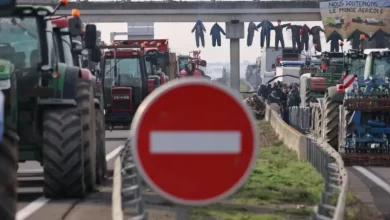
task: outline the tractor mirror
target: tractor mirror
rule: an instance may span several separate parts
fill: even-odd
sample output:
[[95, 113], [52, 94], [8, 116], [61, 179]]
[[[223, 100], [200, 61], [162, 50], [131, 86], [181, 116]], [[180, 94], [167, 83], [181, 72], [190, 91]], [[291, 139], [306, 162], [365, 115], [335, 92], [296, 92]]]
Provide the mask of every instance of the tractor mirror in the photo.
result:
[[94, 62], [100, 62], [101, 58], [101, 54], [102, 55], [100, 50], [95, 44], [95, 47], [91, 49], [91, 61]]
[[73, 37], [80, 36], [82, 33], [82, 25], [81, 21], [79, 17], [73, 17], [69, 19], [69, 31], [71, 36]]
[[85, 30], [85, 47], [88, 49], [94, 49], [96, 44], [97, 36], [97, 32], [96, 25], [91, 24], [87, 24]]

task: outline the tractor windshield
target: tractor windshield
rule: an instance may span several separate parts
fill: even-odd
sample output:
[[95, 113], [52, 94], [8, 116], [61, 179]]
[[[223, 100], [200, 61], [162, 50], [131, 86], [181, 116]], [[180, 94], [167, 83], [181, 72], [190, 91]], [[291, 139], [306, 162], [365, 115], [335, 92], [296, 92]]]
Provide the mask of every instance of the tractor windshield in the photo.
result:
[[189, 57], [181, 57], [178, 59], [179, 65], [179, 69], [180, 71], [186, 68], [186, 65], [187, 67]]
[[16, 69], [23, 68], [37, 68], [37, 65], [41, 62], [39, 53], [40, 44], [38, 34], [38, 30], [36, 18], [30, 17], [26, 17], [22, 19], [16, 18], [0, 18], [0, 44], [2, 45], [2, 49], [0, 51], [0, 59], [7, 60], [11, 62], [15, 67]]
[[[130, 57], [128, 58], [115, 58], [117, 59], [111, 58], [105, 59], [105, 79], [113, 79], [115, 86], [135, 86], [142, 87], [141, 81], [141, 77], [140, 62], [138, 57]], [[138, 83], [140, 85], [134, 85]]]
[[386, 57], [376, 58], [376, 56], [373, 60], [373, 74], [375, 77], [382, 78], [390, 77], [390, 57], [388, 56], [384, 56]]
[[351, 62], [351, 74], [352, 74], [356, 75], [359, 79], [363, 79], [364, 75], [365, 59], [353, 59]]

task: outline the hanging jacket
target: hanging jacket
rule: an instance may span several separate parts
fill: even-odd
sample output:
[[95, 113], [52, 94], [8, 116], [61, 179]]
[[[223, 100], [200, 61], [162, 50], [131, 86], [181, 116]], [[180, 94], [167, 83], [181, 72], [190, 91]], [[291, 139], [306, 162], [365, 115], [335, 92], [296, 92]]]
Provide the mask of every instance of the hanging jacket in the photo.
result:
[[203, 24], [200, 20], [198, 20], [192, 30], [191, 33], [194, 33], [194, 31], [196, 35], [199, 36], [204, 35], [204, 32], [206, 32], [206, 30]]
[[[199, 49], [200, 43], [201, 43], [203, 47], [205, 46], [204, 33], [206, 30], [203, 24], [200, 20], [198, 20], [192, 30], [191, 33], [195, 32], [195, 37], [196, 45]], [[202, 42], [199, 42], [200, 41]]]
[[226, 35], [225, 31], [222, 29], [218, 23], [215, 23], [212, 27], [210, 31], [210, 35], [213, 37], [218, 37], [220, 38], [221, 36], [221, 32], [224, 35]]
[[255, 32], [256, 31], [258, 31], [255, 23], [251, 21], [248, 26], [247, 42], [247, 45], [248, 47], [252, 45]]
[[351, 33], [347, 39], [347, 41], [351, 41], [352, 39], [352, 49], [359, 49], [360, 45], [360, 37], [363, 33], [365, 37], [365, 38], [369, 39], [369, 35], [365, 33], [360, 31], [360, 30], [357, 29]]
[[339, 48], [339, 43], [340, 39], [342, 41], [344, 40], [340, 34], [337, 32], [335, 31], [331, 33], [326, 40], [327, 44], [330, 40], [331, 44], [331, 52], [332, 52], [334, 48]]
[[309, 38], [309, 34], [312, 34], [310, 33], [311, 29], [305, 24], [304, 24], [301, 29], [300, 32], [302, 42], [303, 41], [308, 40]]
[[385, 32], [381, 29], [380, 29], [374, 33], [369, 39], [371, 42], [371, 40], [375, 40], [376, 42], [375, 41], [376, 45], [376, 48], [385, 48], [386, 44], [385, 46], [385, 37], [389, 37], [390, 35], [390, 34], [389, 34]]
[[291, 29], [292, 38], [293, 37], [297, 38], [295, 39], [300, 39], [300, 32], [303, 26], [297, 25], [291, 25], [287, 27], [286, 30]]
[[325, 34], [325, 31], [321, 28], [323, 27], [317, 26], [313, 26], [310, 30], [311, 35], [312, 33], [313, 39], [313, 44], [315, 44], [318, 46], [314, 49], [316, 49], [316, 51], [320, 52], [322, 51], [321, 42], [320, 32], [324, 32]]
[[268, 20], [264, 20], [256, 26], [258, 30], [260, 27], [261, 29], [260, 34], [263, 35], [269, 35], [271, 30], [272, 29], [274, 28], [273, 24], [269, 21]]
[[275, 36], [279, 37], [283, 37], [283, 28], [287, 27], [291, 25], [289, 22], [288, 24], [278, 25], [274, 25], [274, 27], [272, 28], [275, 32]]

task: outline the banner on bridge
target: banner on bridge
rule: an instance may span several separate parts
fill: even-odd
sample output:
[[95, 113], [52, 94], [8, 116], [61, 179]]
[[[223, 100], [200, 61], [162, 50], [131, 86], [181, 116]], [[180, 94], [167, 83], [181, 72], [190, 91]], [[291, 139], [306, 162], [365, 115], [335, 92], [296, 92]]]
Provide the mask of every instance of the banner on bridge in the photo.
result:
[[327, 38], [334, 31], [336, 31], [342, 35], [345, 40], [351, 33], [357, 29], [369, 35], [370, 35], [381, 29], [390, 34], [390, 0], [341, 0], [339, 1], [328, 1], [320, 3], [320, 11], [325, 32]]

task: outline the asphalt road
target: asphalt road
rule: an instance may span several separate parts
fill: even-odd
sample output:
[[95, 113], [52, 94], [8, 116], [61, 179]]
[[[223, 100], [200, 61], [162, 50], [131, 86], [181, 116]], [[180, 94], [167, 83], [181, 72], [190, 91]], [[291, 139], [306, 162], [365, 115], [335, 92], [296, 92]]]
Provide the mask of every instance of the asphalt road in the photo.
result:
[[348, 167], [349, 187], [359, 199], [375, 213], [380, 213], [381, 219], [390, 220], [390, 211], [389, 207], [390, 201], [390, 168], [384, 167], [366, 167], [355, 166], [351, 167]]
[[19, 163], [19, 175], [18, 180], [19, 184], [18, 191], [18, 195], [19, 199], [18, 206], [17, 220], [59, 220], [100, 219], [104, 220], [111, 219], [111, 191], [112, 181], [111, 177], [113, 172], [114, 164], [113, 165], [114, 159], [129, 136], [129, 131], [117, 130], [106, 132], [106, 159], [108, 162], [108, 167], [109, 177], [105, 184], [100, 187], [97, 192], [91, 193], [87, 198], [80, 200], [75, 199], [69, 200], [51, 200], [44, 198], [42, 192], [43, 192], [42, 185], [43, 184], [42, 169], [39, 163], [33, 162]]

